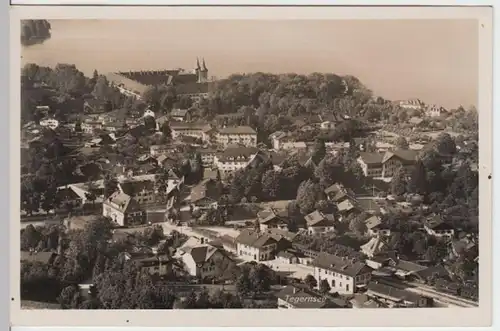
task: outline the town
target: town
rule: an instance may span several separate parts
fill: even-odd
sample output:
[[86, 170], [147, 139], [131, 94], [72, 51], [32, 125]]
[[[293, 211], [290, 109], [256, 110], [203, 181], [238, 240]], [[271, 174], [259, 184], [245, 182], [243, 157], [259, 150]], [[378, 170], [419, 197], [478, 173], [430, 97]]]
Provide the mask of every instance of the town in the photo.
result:
[[237, 74], [219, 80], [209, 74], [209, 61], [193, 58], [193, 69], [168, 69], [99, 73], [87, 78], [74, 64], [58, 64], [54, 69], [29, 63], [21, 71], [21, 298], [25, 309], [35, 305], [50, 309], [189, 309], [272, 308], [283, 309], [352, 308], [478, 307], [478, 137], [477, 110], [473, 107], [448, 109], [419, 100], [387, 100], [374, 94], [357, 77], [318, 73], [308, 75], [255, 73]]

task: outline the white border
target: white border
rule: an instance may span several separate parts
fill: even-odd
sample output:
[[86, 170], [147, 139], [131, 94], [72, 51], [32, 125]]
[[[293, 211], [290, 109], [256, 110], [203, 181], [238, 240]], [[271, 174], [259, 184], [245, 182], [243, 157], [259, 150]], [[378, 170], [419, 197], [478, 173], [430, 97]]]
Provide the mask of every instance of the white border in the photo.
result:
[[21, 18], [110, 19], [278, 19], [477, 19], [482, 26], [479, 32], [479, 93], [480, 187], [480, 304], [479, 308], [418, 309], [368, 310], [258, 310], [204, 310], [200, 311], [186, 310], [156, 311], [66, 311], [20, 310], [19, 299], [19, 250], [14, 248], [19, 247], [19, 170], [20, 120], [19, 116], [20, 94], [19, 87], [11, 90], [11, 110], [15, 116], [10, 116], [11, 138], [10, 164], [11, 208], [11, 268], [11, 295], [15, 300], [11, 302], [11, 325], [22, 326], [163, 326], [175, 327], [182, 326], [304, 326], [381, 326], [385, 327], [398, 326], [491, 326], [492, 312], [491, 272], [492, 252], [491, 234], [492, 226], [491, 181], [487, 177], [492, 171], [492, 22], [492, 10], [488, 8], [429, 8], [425, 7], [405, 8], [390, 7], [384, 8], [324, 7], [320, 8], [274, 7], [261, 8], [257, 7], [240, 8], [232, 7], [168, 7], [164, 8], [142, 7], [27, 7], [11, 8], [11, 87], [20, 86], [20, 50], [19, 39]]

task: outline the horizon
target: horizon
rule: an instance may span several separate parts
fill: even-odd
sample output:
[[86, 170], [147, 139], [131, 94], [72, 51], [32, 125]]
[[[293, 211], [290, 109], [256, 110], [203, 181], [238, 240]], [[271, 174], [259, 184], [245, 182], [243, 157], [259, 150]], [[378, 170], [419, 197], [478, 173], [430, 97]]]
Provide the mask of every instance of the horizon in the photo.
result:
[[450, 109], [456, 109], [461, 105], [466, 108], [472, 105], [477, 107], [478, 91], [478, 33], [477, 22], [473, 20], [325, 20], [321, 21], [303, 20], [250, 21], [210, 20], [201, 21], [178, 20], [137, 20], [132, 24], [126, 20], [49, 20], [52, 26], [52, 37], [41, 44], [22, 48], [22, 64], [32, 62], [53, 67], [56, 63], [71, 63], [88, 76], [95, 69], [100, 72], [167, 69], [178, 68], [191, 69], [196, 65], [196, 57], [205, 58], [210, 77], [226, 78], [234, 74], [264, 73], [277, 74], [292, 73], [306, 75], [316, 72], [355, 76], [376, 95], [391, 100], [421, 99], [428, 104], [435, 104]]

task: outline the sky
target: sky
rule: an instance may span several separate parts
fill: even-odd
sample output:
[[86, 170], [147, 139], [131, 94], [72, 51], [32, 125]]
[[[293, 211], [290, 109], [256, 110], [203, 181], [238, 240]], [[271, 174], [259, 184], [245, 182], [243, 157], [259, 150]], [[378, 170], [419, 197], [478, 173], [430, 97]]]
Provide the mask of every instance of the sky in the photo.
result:
[[60, 62], [73, 63], [88, 75], [95, 69], [102, 71], [118, 71], [178, 68], [194, 68], [196, 57], [205, 58], [210, 75], [221, 77], [234, 73], [257, 72], [286, 73], [291, 72], [307, 74], [313, 72], [325, 72], [355, 75], [377, 95], [390, 99], [420, 98], [427, 103], [441, 105], [447, 108], [455, 108], [459, 106], [477, 105], [478, 91], [478, 23], [473, 20], [269, 20], [207, 20], [203, 21], [173, 20], [154, 21], [150, 20], [51, 20], [52, 38], [44, 43], [22, 49], [23, 63], [32, 62], [52, 66]]

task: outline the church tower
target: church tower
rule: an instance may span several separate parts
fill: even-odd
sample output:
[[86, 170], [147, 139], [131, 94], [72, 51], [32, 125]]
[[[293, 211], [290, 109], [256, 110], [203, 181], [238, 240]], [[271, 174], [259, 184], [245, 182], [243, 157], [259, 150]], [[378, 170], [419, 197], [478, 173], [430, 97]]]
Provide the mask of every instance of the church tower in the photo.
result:
[[205, 60], [203, 58], [202, 62], [202, 66], [200, 67], [199, 61], [197, 61], [197, 65], [198, 83], [203, 83], [208, 81], [208, 70], [206, 66]]

